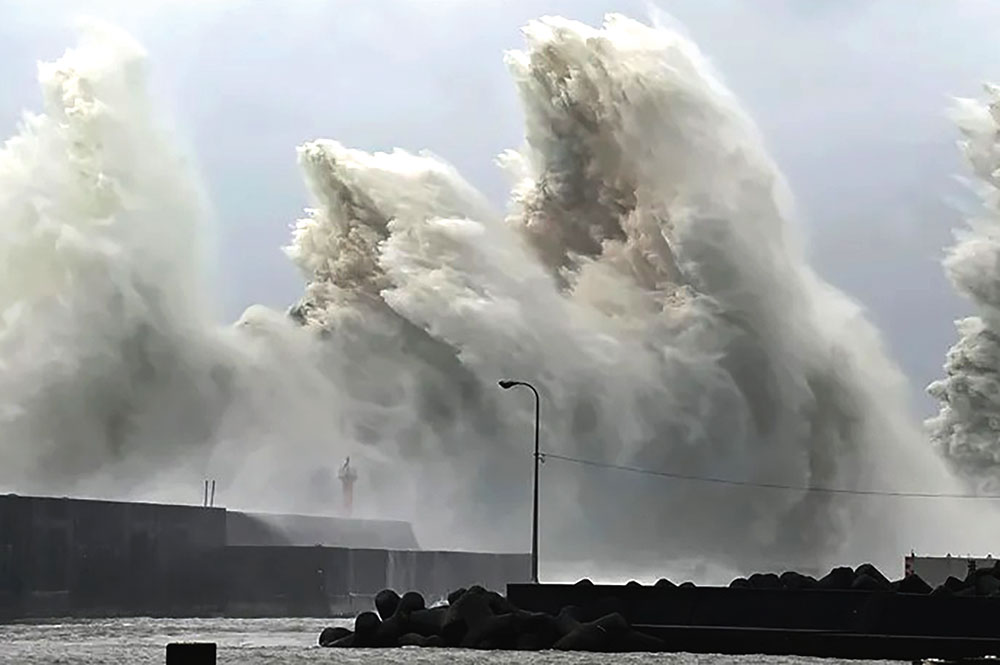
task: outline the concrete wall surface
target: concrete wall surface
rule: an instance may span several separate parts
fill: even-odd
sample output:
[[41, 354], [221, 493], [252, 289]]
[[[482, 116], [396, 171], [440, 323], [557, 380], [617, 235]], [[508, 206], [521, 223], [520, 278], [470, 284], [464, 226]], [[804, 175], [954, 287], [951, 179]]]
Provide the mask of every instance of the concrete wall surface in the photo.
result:
[[[476, 583], [497, 589], [529, 578], [528, 555], [422, 551], [406, 549], [282, 545], [289, 531], [307, 539], [330, 528], [330, 520], [287, 515], [285, 535], [252, 531], [252, 518], [218, 508], [6, 495], [0, 497], [0, 619], [66, 616], [338, 616], [371, 608], [374, 595], [383, 588], [421, 591], [430, 602], [445, 596], [451, 589]], [[364, 523], [360, 528], [405, 545], [416, 544], [408, 524], [401, 522], [373, 531]], [[239, 540], [254, 543], [245, 545], [226, 544], [235, 531]], [[279, 544], [259, 545], [274, 537]]]
[[508, 586], [508, 599], [521, 609], [554, 613], [568, 604], [586, 608], [612, 599], [632, 624], [760, 629], [794, 629], [882, 635], [995, 638], [1000, 620], [1000, 603], [994, 598], [835, 590], [775, 590], [710, 587], [677, 588], [516, 584]]
[[201, 606], [206, 612], [220, 607], [223, 599], [219, 568], [224, 547], [225, 512], [221, 509], [166, 505], [7, 495], [0, 497], [0, 615], [51, 616], [78, 614], [116, 615], [148, 612], [167, 613]]

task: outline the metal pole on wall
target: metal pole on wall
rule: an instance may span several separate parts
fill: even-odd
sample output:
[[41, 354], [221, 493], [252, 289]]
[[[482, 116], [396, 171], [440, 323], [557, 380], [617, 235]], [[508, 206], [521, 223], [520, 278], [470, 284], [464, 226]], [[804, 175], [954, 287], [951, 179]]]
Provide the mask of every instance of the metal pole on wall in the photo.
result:
[[539, 446], [540, 409], [540, 400], [538, 392], [534, 386], [527, 382], [510, 380], [502, 380], [497, 383], [502, 389], [507, 390], [515, 386], [523, 386], [528, 388], [533, 392], [535, 399], [534, 455], [534, 474], [533, 497], [532, 530], [531, 555], [531, 582], [535, 584], [539, 583], [538, 568], [538, 533], [539, 511], [539, 465], [541, 461]]

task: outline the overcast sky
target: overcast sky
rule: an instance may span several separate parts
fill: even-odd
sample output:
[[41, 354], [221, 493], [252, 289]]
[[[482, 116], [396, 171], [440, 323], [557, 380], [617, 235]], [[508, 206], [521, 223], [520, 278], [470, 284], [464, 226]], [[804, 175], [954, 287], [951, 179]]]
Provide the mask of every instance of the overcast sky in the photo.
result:
[[[307, 199], [293, 154], [296, 144], [326, 136], [363, 149], [428, 148], [445, 158], [502, 206], [507, 184], [492, 163], [497, 152], [521, 143], [522, 127], [517, 102], [502, 62], [502, 50], [520, 46], [519, 26], [534, 16], [557, 13], [596, 24], [610, 10], [645, 19], [651, 13], [646, 2], [582, 0], [341, 0], [58, 2], [48, 0], [0, 1], [0, 135], [13, 134], [23, 108], [39, 109], [34, 62], [54, 58], [75, 41], [74, 19], [82, 14], [103, 17], [129, 30], [150, 50], [154, 90], [199, 168], [218, 218], [218, 295], [225, 318], [234, 319], [252, 302], [284, 307], [300, 293], [302, 283], [279, 249]], [[923, 415], [935, 409], [921, 389], [939, 375], [945, 352], [955, 338], [952, 320], [970, 312], [948, 287], [938, 263], [952, 228], [960, 224], [959, 203], [971, 200], [953, 176], [964, 172], [955, 147], [956, 132], [944, 115], [952, 95], [977, 95], [982, 81], [1000, 79], [1000, 3], [987, 0], [665, 0], [658, 5], [680, 21], [755, 116], [795, 193], [813, 264], [823, 276], [862, 302], [885, 334], [891, 351], [911, 378], [915, 403]]]

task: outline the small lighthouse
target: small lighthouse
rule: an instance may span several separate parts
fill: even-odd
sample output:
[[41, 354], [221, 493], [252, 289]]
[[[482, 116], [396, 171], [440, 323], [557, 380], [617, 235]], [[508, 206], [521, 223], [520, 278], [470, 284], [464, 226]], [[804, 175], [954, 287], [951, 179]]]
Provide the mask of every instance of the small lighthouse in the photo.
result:
[[356, 472], [350, 465], [350, 457], [348, 456], [341, 468], [338, 475], [342, 485], [344, 510], [347, 516], [351, 516], [353, 509], [353, 489], [357, 476]]

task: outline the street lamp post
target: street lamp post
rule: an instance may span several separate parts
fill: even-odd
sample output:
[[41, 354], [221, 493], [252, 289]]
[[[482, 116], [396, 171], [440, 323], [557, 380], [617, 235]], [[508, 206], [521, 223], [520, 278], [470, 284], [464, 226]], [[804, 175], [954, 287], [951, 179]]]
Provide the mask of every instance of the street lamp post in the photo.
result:
[[526, 382], [510, 380], [502, 380], [497, 383], [502, 389], [507, 390], [516, 386], [523, 386], [528, 388], [534, 393], [535, 401], [534, 455], [534, 477], [533, 500], [531, 559], [531, 582], [538, 585], [538, 532], [539, 510], [539, 465], [541, 458], [539, 447], [540, 401], [538, 392], [532, 384]]

